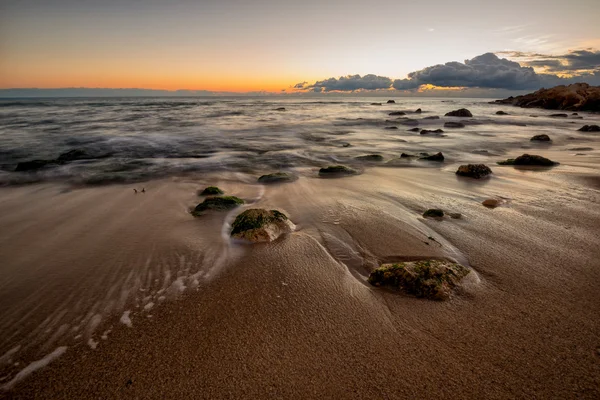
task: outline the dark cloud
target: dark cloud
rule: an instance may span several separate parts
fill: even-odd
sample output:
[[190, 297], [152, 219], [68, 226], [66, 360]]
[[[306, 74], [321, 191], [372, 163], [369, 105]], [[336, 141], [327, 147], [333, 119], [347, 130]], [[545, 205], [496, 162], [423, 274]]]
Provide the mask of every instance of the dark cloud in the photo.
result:
[[305, 82], [298, 83], [293, 86], [294, 89], [304, 89], [308, 84], [309, 83], [305, 81]]
[[549, 72], [575, 73], [579, 71], [600, 71], [600, 51], [592, 49], [584, 49], [582, 50], [574, 50], [562, 55], [552, 55], [536, 53], [518, 52], [502, 52], [497, 54], [503, 54], [518, 60], [521, 64], [538, 68], [544, 68]]
[[338, 78], [331, 78], [324, 80], [315, 82], [314, 84], [307, 87], [313, 89], [320, 88], [323, 92], [338, 91], [349, 91], [366, 90], [389, 89], [392, 83], [391, 79], [387, 77], [379, 76], [373, 74], [369, 74], [364, 76], [356, 75], [350, 75]]

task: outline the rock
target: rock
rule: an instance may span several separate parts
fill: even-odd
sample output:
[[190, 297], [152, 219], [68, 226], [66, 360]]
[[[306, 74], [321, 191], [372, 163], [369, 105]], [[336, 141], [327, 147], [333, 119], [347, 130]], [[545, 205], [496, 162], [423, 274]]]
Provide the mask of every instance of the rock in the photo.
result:
[[445, 116], [464, 117], [473, 117], [472, 113], [468, 110], [463, 108], [461, 109], [456, 110], [446, 113]]
[[425, 155], [418, 159], [423, 160], [440, 162], [444, 161], [444, 157], [442, 153], [440, 152], [437, 153], [433, 155]]
[[503, 111], [498, 111], [497, 110], [496, 115], [509, 115], [509, 114]]
[[460, 213], [448, 213], [449, 216], [453, 219], [460, 219], [462, 218], [462, 214]]
[[394, 104], [395, 102], [395, 100], [389, 100], [388, 99], [387, 104]]
[[274, 111], [286, 111], [286, 108], [284, 107], [281, 107], [274, 109]]
[[15, 172], [30, 172], [38, 170], [46, 166], [57, 163], [53, 160], [32, 160], [30, 161], [19, 162], [16, 167]]
[[325, 168], [321, 168], [319, 171], [319, 177], [332, 177], [347, 176], [359, 174], [356, 170], [345, 166], [339, 165], [329, 166]]
[[441, 129], [431, 130], [424, 129], [420, 131], [421, 136], [422, 135], [429, 134], [438, 134], [443, 133], [445, 132]]
[[488, 175], [492, 173], [492, 171], [489, 167], [484, 164], [469, 164], [467, 165], [461, 165], [456, 172], [456, 175], [473, 178], [479, 179]]
[[429, 116], [427, 117], [422, 118], [425, 120], [433, 120], [440, 119], [440, 117], [438, 116]]
[[372, 103], [370, 105], [376, 106], [380, 106], [383, 104], [381, 103]]
[[444, 214], [443, 210], [439, 209], [428, 209], [423, 213], [423, 217], [428, 218], [443, 218]]
[[349, 147], [352, 145], [349, 143], [344, 143], [343, 142], [342, 147]]
[[255, 242], [270, 242], [287, 233], [291, 233], [295, 229], [295, 225], [290, 221], [286, 215], [276, 210], [252, 209], [248, 209], [237, 216], [232, 224], [231, 236], [235, 238]]
[[401, 156], [399, 157], [404, 158], [412, 158], [416, 157], [415, 155], [411, 155], [406, 153], [401, 153]]
[[390, 116], [401, 116], [406, 115], [406, 113], [401, 111], [395, 111], [388, 114]]
[[482, 204], [486, 207], [491, 208], [495, 208], [499, 206], [501, 203], [501, 201], [497, 199], [487, 199], [482, 202]]
[[596, 125], [585, 125], [579, 129], [578, 130], [578, 131], [589, 132], [600, 132], [600, 126]]
[[399, 124], [411, 126], [415, 126], [419, 124], [419, 121], [415, 119], [404, 119], [406, 120], [398, 121]]
[[571, 115], [575, 116], [580, 115], [576, 112], [572, 113]]
[[449, 128], [464, 128], [465, 126], [465, 124], [461, 122], [455, 122], [449, 121], [451, 122], [446, 122], [444, 123], [444, 127]]
[[541, 135], [536, 135], [531, 138], [530, 141], [540, 141], [547, 142], [551, 141], [550, 137], [548, 135], [544, 134], [539, 134]]
[[288, 182], [292, 182], [297, 180], [297, 176], [293, 174], [285, 172], [278, 172], [274, 173], [263, 175], [258, 178], [258, 183], [265, 184], [271, 184]]
[[80, 149], [74, 149], [64, 153], [60, 154], [57, 160], [60, 164], [61, 163], [73, 161], [87, 159], [91, 158], [89, 154], [84, 150]]
[[550, 114], [549, 117], [568, 118], [568, 114], [562, 113], [557, 113], [555, 114]]
[[413, 112], [417, 113], [422, 113], [422, 109], [420, 108], [419, 108]]
[[386, 127], [383, 129], [392, 130], [396, 130], [399, 128], [395, 126], [388, 126], [390, 127]]
[[558, 165], [558, 163], [538, 155], [524, 154], [514, 159], [509, 159], [505, 161], [498, 162], [499, 165], [536, 166], [551, 166]]
[[385, 159], [380, 155], [372, 154], [370, 155], [366, 155], [355, 157], [355, 159], [362, 161], [377, 162], [381, 162]]
[[192, 212], [192, 215], [196, 216], [200, 216], [204, 211], [213, 210], [220, 211], [229, 210], [235, 208], [244, 203], [244, 201], [234, 196], [222, 196], [220, 197], [210, 197], [206, 199], [201, 203], [196, 206]]
[[562, 85], [547, 89], [541, 89], [535, 92], [524, 95], [495, 101], [494, 104], [510, 104], [521, 107], [530, 108], [534, 107], [548, 109], [578, 111], [600, 111], [600, 86], [591, 86], [586, 83], [577, 83], [566, 86]]
[[449, 299], [454, 290], [458, 287], [461, 280], [471, 272], [469, 269], [459, 264], [448, 261], [438, 260], [419, 260], [421, 261], [404, 262], [392, 264], [383, 264], [372, 272], [367, 281], [374, 286], [387, 286], [395, 288], [413, 296], [435, 300], [445, 300]]
[[412, 128], [407, 131], [410, 131], [415, 132], [419, 132], [420, 130], [420, 128], [416, 127], [414, 128]]
[[220, 195], [224, 194], [224, 190], [223, 192], [220, 188], [213, 186], [208, 186], [210, 187], [206, 187], [202, 192], [199, 192], [199, 195], [203, 196]]

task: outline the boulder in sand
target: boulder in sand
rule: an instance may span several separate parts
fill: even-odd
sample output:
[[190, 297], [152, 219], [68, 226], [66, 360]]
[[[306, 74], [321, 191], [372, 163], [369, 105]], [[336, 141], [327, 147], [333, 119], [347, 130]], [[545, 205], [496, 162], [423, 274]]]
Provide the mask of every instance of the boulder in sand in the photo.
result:
[[558, 165], [558, 163], [541, 156], [537, 155], [524, 154], [514, 159], [508, 159], [505, 161], [498, 162], [499, 165], [505, 165], [528, 166], [553, 166]]
[[245, 202], [243, 200], [234, 196], [222, 196], [218, 197], [210, 197], [206, 199], [201, 203], [197, 205], [191, 213], [195, 216], [200, 216], [203, 212], [211, 210], [219, 211], [223, 211], [232, 209], [237, 207], [243, 204]]
[[579, 129], [578, 130], [578, 131], [587, 132], [600, 132], [600, 126], [596, 125], [585, 125]]
[[258, 183], [265, 184], [272, 184], [288, 182], [292, 182], [297, 180], [297, 176], [293, 174], [285, 172], [278, 172], [274, 173], [263, 175], [258, 178]]
[[295, 229], [295, 225], [290, 221], [286, 215], [276, 210], [254, 209], [248, 209], [238, 215], [232, 224], [231, 236], [235, 238], [255, 242], [270, 242], [278, 238], [283, 234], [290, 233]]
[[199, 192], [199, 195], [204, 196], [209, 196], [220, 195], [224, 194], [224, 191], [219, 188], [215, 186], [208, 186], [210, 187], [206, 187], [203, 191]]
[[392, 264], [384, 264], [372, 272], [367, 281], [372, 285], [377, 286], [386, 286], [398, 289], [407, 294], [415, 296], [419, 298], [425, 298], [435, 300], [445, 300], [449, 299], [454, 290], [459, 286], [461, 280], [471, 272], [468, 268], [453, 262], [442, 260], [421, 260], [417, 261], [403, 262]]
[[547, 142], [551, 141], [550, 137], [548, 135], [544, 134], [539, 134], [541, 135], [536, 135], [531, 138], [530, 141], [538, 141]]
[[473, 178], [478, 179], [487, 176], [493, 172], [489, 167], [484, 164], [468, 164], [466, 165], [461, 165], [456, 172], [456, 175]]
[[464, 117], [473, 117], [472, 113], [467, 109], [464, 108], [456, 110], [446, 113], [445, 116]]
[[336, 177], [356, 175], [358, 174], [358, 171], [352, 168], [341, 165], [333, 165], [335, 166], [330, 166], [319, 169], [319, 176], [327, 178], [332, 177]]

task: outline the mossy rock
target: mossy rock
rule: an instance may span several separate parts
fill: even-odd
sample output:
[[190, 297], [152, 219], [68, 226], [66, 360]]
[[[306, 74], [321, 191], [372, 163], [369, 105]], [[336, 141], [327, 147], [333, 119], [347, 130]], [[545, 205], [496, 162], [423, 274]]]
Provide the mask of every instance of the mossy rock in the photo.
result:
[[358, 174], [358, 171], [352, 168], [341, 165], [337, 165], [333, 166], [329, 166], [324, 168], [319, 169], [319, 177], [330, 177], [349, 176]]
[[368, 281], [372, 286], [387, 286], [395, 288], [413, 296], [435, 300], [447, 300], [451, 295], [454, 289], [458, 287], [461, 280], [470, 273], [471, 270], [459, 264], [447, 261], [433, 260], [424, 260], [420, 261], [406, 262], [391, 264], [385, 264], [374, 270], [369, 276]]
[[201, 203], [197, 205], [191, 213], [195, 216], [200, 216], [204, 212], [209, 210], [222, 211], [229, 210], [237, 207], [240, 205], [245, 204], [243, 200], [237, 197], [233, 196], [221, 196], [217, 197], [210, 197], [206, 199]]
[[288, 182], [292, 182], [298, 179], [295, 175], [290, 173], [284, 172], [278, 172], [270, 174], [264, 175], [258, 178], [258, 183], [267, 184], [272, 184]]
[[492, 170], [484, 164], [469, 164], [467, 165], [461, 165], [456, 172], [456, 175], [478, 179], [479, 179], [493, 173]]
[[428, 209], [423, 213], [423, 217], [428, 218], [428, 217], [433, 218], [443, 218], [444, 216], [444, 211], [440, 209]]
[[211, 196], [220, 195], [224, 194], [224, 191], [219, 188], [215, 186], [208, 186], [210, 187], [206, 187], [203, 191], [199, 192], [199, 195], [204, 196]]
[[367, 155], [355, 157], [356, 160], [374, 162], [381, 162], [384, 160], [383, 156], [374, 154], [370, 154], [372, 155]]
[[432, 155], [426, 154], [419, 158], [419, 160], [432, 161], [439, 162], [443, 162], [445, 158], [441, 152], [439, 152], [437, 153]]
[[276, 210], [252, 209], [248, 209], [238, 215], [232, 224], [231, 236], [235, 238], [246, 240], [253, 242], [269, 242], [274, 240], [283, 234], [292, 232], [295, 226], [286, 215]]
[[499, 165], [504, 165], [527, 166], [553, 166], [558, 165], [558, 163], [541, 156], [535, 155], [524, 154], [514, 159], [506, 159], [508, 160], [498, 162]]

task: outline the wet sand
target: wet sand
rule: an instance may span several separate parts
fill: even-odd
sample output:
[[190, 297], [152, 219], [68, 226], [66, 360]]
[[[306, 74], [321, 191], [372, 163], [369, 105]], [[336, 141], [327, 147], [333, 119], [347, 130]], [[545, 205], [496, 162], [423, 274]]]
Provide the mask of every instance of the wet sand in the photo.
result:
[[[2, 366], [3, 385], [30, 361], [41, 358], [59, 346], [68, 346], [66, 353], [2, 393], [9, 398], [501, 398], [598, 398], [600, 394], [600, 291], [596, 288], [600, 277], [600, 193], [595, 162], [579, 163], [574, 159], [551, 170], [522, 170], [491, 165], [495, 175], [483, 182], [455, 177], [456, 164], [448, 162], [441, 168], [367, 168], [362, 175], [340, 179], [316, 179], [314, 169], [304, 169], [295, 183], [263, 187], [241, 173], [147, 182], [145, 194], [133, 194], [131, 186], [72, 188], [49, 184], [0, 189], [1, 224], [0, 257], [3, 261], [0, 300], [11, 307], [0, 315], [2, 350], [23, 345], [12, 360], [22, 364]], [[472, 267], [475, 277], [447, 303], [417, 299], [368, 285], [368, 272], [383, 261], [447, 257]], [[273, 243], [248, 246], [232, 243], [227, 239], [228, 224], [242, 209], [193, 219], [186, 210], [198, 202], [195, 191], [212, 183], [258, 207], [276, 208], [286, 213], [298, 227], [296, 232]], [[434, 207], [463, 214], [461, 219], [427, 220], [420, 216], [425, 209]], [[503, 197], [507, 202], [496, 210], [483, 207], [480, 202], [489, 197]], [[132, 328], [119, 322], [124, 310], [131, 311]]]

